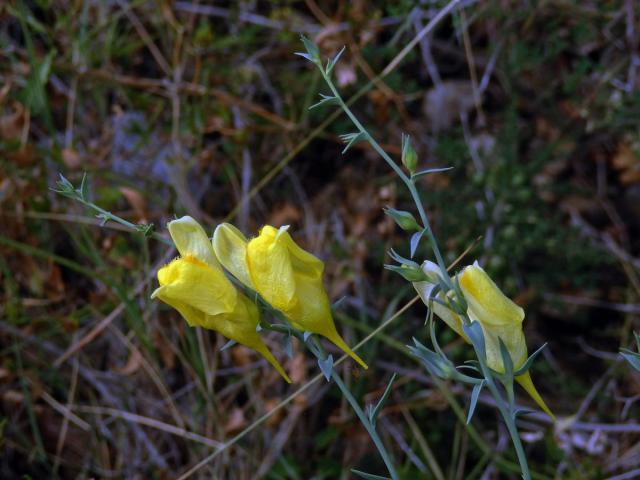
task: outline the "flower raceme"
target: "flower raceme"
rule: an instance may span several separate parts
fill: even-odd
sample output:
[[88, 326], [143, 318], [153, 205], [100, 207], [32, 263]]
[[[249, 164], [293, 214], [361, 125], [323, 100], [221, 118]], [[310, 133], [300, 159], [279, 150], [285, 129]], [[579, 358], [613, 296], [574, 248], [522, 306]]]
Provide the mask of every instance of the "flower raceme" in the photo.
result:
[[293, 240], [285, 227], [278, 229], [268, 225], [263, 227], [258, 236], [248, 241], [242, 233], [232, 225], [224, 223], [216, 228], [213, 239], [213, 245], [216, 256], [225, 268], [246, 286], [256, 291], [272, 306], [283, 313], [296, 329], [322, 335], [332, 342], [363, 367], [367, 368], [365, 362], [353, 352], [339, 334], [334, 323], [328, 298], [322, 280], [324, 265], [318, 258], [299, 247]]
[[[467, 315], [471, 321], [480, 323], [484, 335], [487, 364], [491, 369], [499, 373], [504, 373], [505, 369], [500, 348], [499, 339], [504, 343], [513, 363], [514, 370], [519, 369], [527, 359], [527, 348], [522, 326], [525, 314], [523, 309], [507, 298], [483, 269], [476, 263], [465, 268], [456, 277], [467, 304]], [[470, 343], [462, 328], [463, 322], [459, 315], [439, 302], [433, 302], [434, 313], [438, 316], [452, 329]], [[537, 391], [528, 371], [514, 378], [548, 415], [555, 418]], [[434, 283], [426, 281], [413, 283], [425, 304], [429, 305], [429, 297], [438, 280], [434, 278]], [[439, 269], [433, 262], [425, 261], [422, 269], [428, 277], [438, 275]], [[435, 298], [446, 304], [444, 296], [440, 291]]]
[[186, 216], [168, 223], [168, 229], [180, 256], [159, 270], [157, 274], [160, 286], [152, 293], [152, 298], [157, 298], [179, 311], [191, 327], [197, 326], [217, 331], [228, 338], [257, 351], [277, 370], [287, 382], [291, 383], [289, 377], [265, 345], [256, 329], [260, 319], [259, 311], [254, 303], [236, 289], [225, 275], [215, 255], [212, 245], [203, 228], [192, 217]]

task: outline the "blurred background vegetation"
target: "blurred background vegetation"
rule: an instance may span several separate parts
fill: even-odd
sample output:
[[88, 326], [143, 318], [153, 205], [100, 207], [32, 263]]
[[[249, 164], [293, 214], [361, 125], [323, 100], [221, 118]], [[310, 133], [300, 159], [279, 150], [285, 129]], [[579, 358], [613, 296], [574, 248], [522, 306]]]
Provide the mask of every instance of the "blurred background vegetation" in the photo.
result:
[[[260, 357], [240, 346], [220, 352], [225, 340], [213, 332], [190, 329], [177, 313], [150, 299], [157, 268], [176, 255], [162, 243], [100, 223], [91, 211], [50, 191], [60, 172], [77, 184], [87, 171], [91, 201], [135, 223], [153, 223], [161, 234], [168, 219], [188, 213], [212, 229], [225, 218], [251, 236], [262, 224], [291, 225], [295, 240], [327, 262], [326, 285], [333, 301], [345, 296], [336, 317], [339, 328], [354, 345], [415, 296], [402, 279], [383, 269], [390, 247], [407, 256], [408, 240], [381, 211], [385, 205], [408, 210], [412, 204], [395, 177], [368, 146], [359, 143], [344, 156], [338, 135], [352, 130], [349, 121], [331, 107], [307, 110], [325, 90], [317, 70], [292, 52], [301, 50], [300, 33], [313, 38], [326, 57], [347, 46], [335, 73], [339, 87], [365, 125], [395, 158], [399, 157], [401, 132], [411, 134], [422, 168], [454, 166], [454, 170], [426, 177], [421, 184], [422, 197], [450, 263], [473, 244], [461, 266], [478, 259], [506, 292], [527, 310], [525, 329], [530, 351], [549, 341], [532, 374], [559, 423], [554, 426], [540, 413], [519, 420], [532, 469], [540, 478], [621, 479], [640, 478], [640, 378], [617, 355], [618, 348], [629, 346], [640, 315], [640, 5], [635, 0], [534, 2], [511, 0], [461, 1], [406, 54], [401, 51], [449, 2], [437, 1], [296, 0], [220, 2], [155, 0], [10, 0], [0, 5], [0, 474], [1, 478], [175, 478], [217, 450], [218, 454], [190, 478], [251, 479], [348, 479], [350, 467], [385, 473], [371, 442], [338, 391], [323, 380], [288, 398], [318, 374], [317, 366], [298, 344], [288, 359], [274, 337], [271, 345], [295, 381], [290, 387]], [[463, 424], [470, 391], [432, 379], [403, 348], [414, 337], [426, 342], [425, 307], [416, 303], [359, 350], [372, 368], [340, 367], [363, 404], [377, 400], [393, 371], [400, 374], [378, 425], [405, 479], [518, 478], [508, 436], [486, 397], [470, 427]], [[459, 362], [469, 358], [469, 349], [443, 326], [438, 332], [447, 352]], [[429, 251], [425, 243], [416, 256], [426, 260]], [[262, 423], [261, 417], [280, 405], [280, 409]]]

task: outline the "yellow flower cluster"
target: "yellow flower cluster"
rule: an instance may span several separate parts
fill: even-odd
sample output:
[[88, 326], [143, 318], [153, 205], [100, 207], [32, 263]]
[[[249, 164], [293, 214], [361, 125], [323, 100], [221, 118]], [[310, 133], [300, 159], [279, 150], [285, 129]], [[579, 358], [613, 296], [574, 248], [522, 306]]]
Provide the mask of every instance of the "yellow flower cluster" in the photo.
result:
[[[499, 338], [504, 343], [513, 363], [514, 370], [518, 370], [527, 360], [527, 348], [522, 326], [525, 314], [523, 309], [507, 297], [503, 293], [483, 269], [476, 263], [465, 268], [456, 276], [467, 304], [467, 315], [472, 322], [480, 322], [484, 336], [487, 364], [491, 369], [503, 374], [505, 370], [500, 349]], [[434, 313], [457, 333], [470, 343], [462, 328], [462, 320], [458, 314], [440, 303], [433, 302]], [[514, 378], [547, 414], [554, 417], [535, 387], [528, 371]], [[436, 283], [426, 281], [413, 283], [424, 303], [429, 304], [429, 297]], [[423, 270], [427, 276], [434, 277], [439, 273], [438, 266], [428, 261], [423, 263]], [[445, 304], [444, 295], [440, 292], [434, 297]]]
[[190, 326], [199, 326], [217, 331], [226, 337], [257, 351], [290, 383], [290, 379], [268, 349], [257, 331], [260, 315], [256, 304], [235, 288], [224, 272], [224, 268], [247, 287], [257, 292], [273, 307], [281, 311], [296, 329], [322, 335], [334, 343], [366, 369], [366, 365], [347, 345], [337, 331], [332, 316], [329, 301], [322, 283], [324, 263], [296, 245], [285, 227], [279, 229], [269, 226], [263, 227], [258, 236], [248, 241], [238, 229], [227, 223], [217, 226], [211, 243], [202, 227], [191, 217], [186, 216], [168, 223], [168, 229], [180, 256], [157, 272], [160, 287], [153, 292], [152, 298], [157, 298], [178, 310]]

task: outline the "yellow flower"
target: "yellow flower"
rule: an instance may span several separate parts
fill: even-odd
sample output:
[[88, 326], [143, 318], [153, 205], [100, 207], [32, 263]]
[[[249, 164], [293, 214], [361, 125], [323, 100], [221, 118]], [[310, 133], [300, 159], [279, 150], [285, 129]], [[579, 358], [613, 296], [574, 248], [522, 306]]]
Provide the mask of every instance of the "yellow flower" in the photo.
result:
[[360, 357], [353, 352], [339, 334], [334, 323], [328, 298], [322, 283], [324, 264], [317, 258], [296, 245], [285, 227], [278, 229], [271, 226], [264, 226], [261, 230], [259, 236], [248, 241], [240, 231], [230, 224], [221, 224], [216, 228], [213, 239], [213, 244], [216, 255], [224, 267], [243, 283], [256, 291], [271, 305], [285, 314], [296, 329], [318, 334], [324, 336], [344, 351], [363, 367], [368, 367]]
[[[438, 276], [440, 272], [440, 268], [434, 263], [430, 261], [425, 261], [422, 265], [422, 270], [432, 281], [413, 282], [414, 287], [425, 304], [429, 306], [430, 295], [432, 291], [438, 283]], [[456, 313], [434, 300], [432, 306], [434, 314], [440, 318], [452, 329], [469, 343], [470, 342], [463, 330], [462, 325], [462, 319]], [[445, 303], [444, 293], [440, 292], [433, 297], [441, 302]], [[449, 292], [448, 297], [452, 297], [454, 292]]]
[[157, 298], [178, 310], [191, 327], [198, 326], [216, 331], [228, 338], [257, 351], [280, 373], [287, 382], [292, 383], [288, 376], [263, 342], [256, 329], [260, 319], [256, 305], [236, 289], [226, 277], [217, 260], [211, 244], [203, 228], [192, 217], [186, 216], [168, 223], [168, 230], [181, 256], [159, 270], [157, 274], [160, 286], [152, 293], [152, 298]]
[[[513, 362], [514, 370], [519, 369], [525, 362], [528, 356], [525, 338], [522, 327], [525, 311], [504, 295], [500, 289], [477, 263], [462, 270], [457, 277], [459, 284], [468, 306], [467, 315], [472, 322], [479, 322], [483, 331], [487, 361], [487, 365], [496, 372], [502, 373], [505, 371], [498, 339], [502, 339]], [[434, 312], [468, 342], [468, 339], [462, 330], [462, 318], [451, 310], [434, 302]], [[529, 372], [514, 378], [548, 415], [555, 418], [535, 388]], [[414, 285], [426, 304], [431, 289], [427, 282], [419, 282]], [[425, 273], [434, 272], [437, 267], [430, 262], [424, 262], [423, 269]], [[444, 296], [440, 293], [435, 297], [443, 300]]]

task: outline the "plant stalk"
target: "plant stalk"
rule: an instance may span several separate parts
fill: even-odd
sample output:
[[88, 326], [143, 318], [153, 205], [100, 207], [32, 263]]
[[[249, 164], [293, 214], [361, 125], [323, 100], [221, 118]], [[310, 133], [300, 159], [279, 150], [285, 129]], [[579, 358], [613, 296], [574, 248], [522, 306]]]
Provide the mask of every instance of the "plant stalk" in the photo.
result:
[[[413, 178], [408, 176], [369, 133], [345, 103], [333, 83], [330, 77], [320, 65], [318, 66], [326, 82], [343, 111], [347, 115], [359, 132], [392, 169], [408, 188], [419, 214], [422, 223], [430, 242], [439, 267], [442, 273], [442, 280], [460, 296], [459, 289], [454, 286], [447, 272], [446, 266], [437, 242], [431, 228], [428, 216], [425, 211]], [[491, 373], [480, 353], [476, 351], [482, 371], [490, 391], [502, 416], [511, 437], [518, 459], [524, 480], [532, 480], [523, 446], [516, 427], [511, 408], [505, 408], [504, 401], [497, 388]], [[352, 405], [357, 414], [360, 406]], [[363, 422], [366, 428], [366, 416]], [[343, 392], [349, 401], [349, 396]], [[372, 438], [377, 445], [373, 434]], [[386, 459], [381, 450], [381, 455]], [[337, 378], [336, 383], [340, 384]]]
[[476, 351], [476, 354], [479, 360], [480, 367], [487, 383], [489, 390], [496, 401], [496, 405], [501, 414], [509, 432], [518, 460], [524, 480], [531, 480], [531, 475], [526, 456], [512, 413], [512, 409], [505, 409], [504, 401], [494, 381], [494, 379], [485, 361], [482, 357], [481, 353]]
[[405, 184], [409, 191], [416, 206], [422, 223], [433, 249], [439, 267], [443, 275], [443, 279], [449, 287], [453, 289], [450, 279], [446, 274], [447, 270], [436, 239], [434, 235], [427, 215], [413, 180], [405, 174], [402, 170], [390, 157], [380, 145], [369, 133], [346, 104], [335, 87], [331, 79], [320, 66], [320, 69], [326, 82], [342, 109], [366, 140], [392, 169]]
[[[335, 368], [331, 368], [331, 376], [342, 393], [354, 411], [375, 445], [390, 475], [392, 480], [398, 480], [399, 478], [389, 454], [375, 428], [351, 392], [349, 388], [340, 377]], [[302, 333], [285, 325], [265, 324], [264, 328], [278, 333], [294, 335], [298, 340], [307, 346], [307, 347], [318, 360], [326, 360], [327, 354], [318, 339], [313, 335], [305, 341]], [[279, 312], [273, 312], [280, 318], [286, 322], [286, 318], [279, 314]]]
[[376, 447], [387, 468], [392, 480], [396, 480], [399, 478], [389, 454], [386, 449], [375, 428], [371, 423], [358, 403], [351, 393], [349, 389], [337, 373], [334, 368], [332, 371], [332, 377], [340, 390], [351, 406], [368, 433]]

